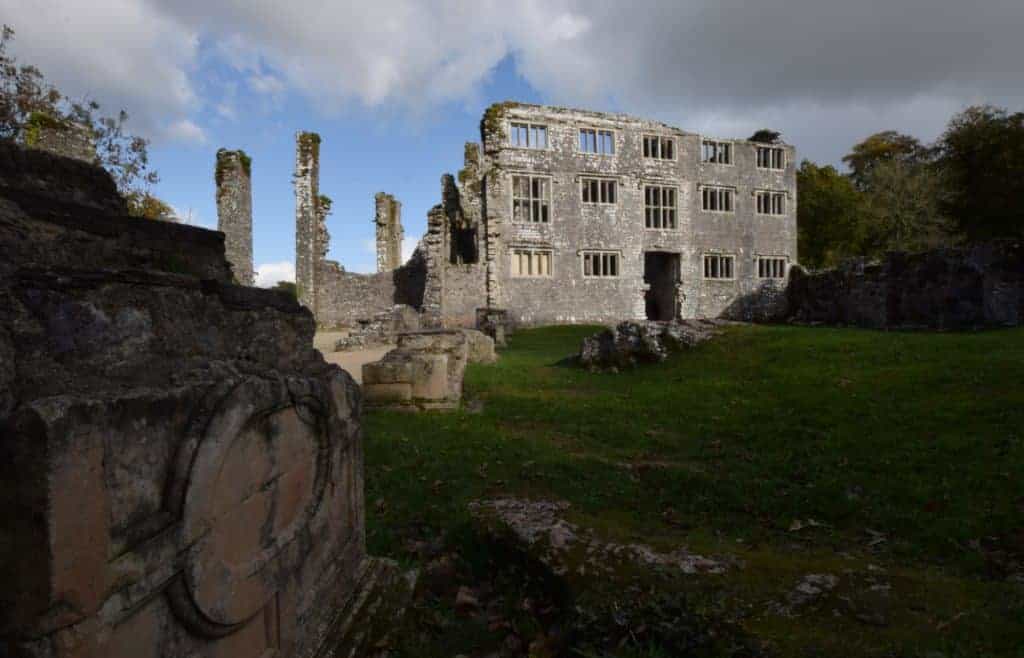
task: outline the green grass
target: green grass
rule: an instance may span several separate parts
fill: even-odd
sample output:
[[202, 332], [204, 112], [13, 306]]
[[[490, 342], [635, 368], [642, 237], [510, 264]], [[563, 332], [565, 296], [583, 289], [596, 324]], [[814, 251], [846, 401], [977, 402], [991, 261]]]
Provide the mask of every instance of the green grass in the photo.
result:
[[[1024, 655], [1024, 588], [1008, 581], [1024, 558], [1024, 330], [939, 334], [762, 326], [730, 328], [718, 339], [662, 363], [619, 374], [591, 374], [564, 362], [596, 327], [555, 327], [518, 332], [496, 366], [469, 366], [464, 395], [483, 401], [483, 413], [422, 414], [368, 413], [366, 419], [366, 475], [369, 549], [375, 554], [398, 555], [409, 527], [460, 538], [468, 520], [466, 504], [475, 498], [508, 495], [569, 500], [575, 519], [610, 536], [744, 559], [747, 567], [708, 582], [694, 582], [695, 591], [732, 597], [746, 629], [785, 655], [926, 655]], [[839, 574], [842, 584], [819, 613], [790, 618], [766, 613], [765, 606], [791, 590], [805, 573]], [[868, 627], [847, 612], [878, 605], [865, 598], [867, 565], [881, 566], [892, 589], [884, 627]], [[795, 520], [806, 527], [790, 531]]]

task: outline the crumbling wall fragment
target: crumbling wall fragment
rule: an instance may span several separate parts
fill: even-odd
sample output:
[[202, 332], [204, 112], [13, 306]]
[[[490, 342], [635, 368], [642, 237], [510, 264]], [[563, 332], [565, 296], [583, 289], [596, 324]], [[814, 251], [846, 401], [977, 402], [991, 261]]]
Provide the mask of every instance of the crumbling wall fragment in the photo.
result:
[[244, 151], [217, 150], [215, 175], [218, 222], [218, 229], [225, 234], [226, 257], [231, 264], [235, 279], [241, 285], [253, 285], [253, 257], [251, 159]]
[[401, 203], [392, 195], [381, 192], [375, 195], [375, 216], [377, 263], [377, 272], [385, 272], [394, 270], [402, 265], [402, 243], [404, 236], [401, 220]]
[[319, 170], [320, 135], [310, 132], [299, 132], [296, 136], [296, 164], [294, 178], [294, 186], [296, 198], [296, 283], [299, 302], [315, 313], [317, 308], [317, 270], [324, 253], [320, 242], [322, 235], [320, 227], [322, 216], [320, 211]]

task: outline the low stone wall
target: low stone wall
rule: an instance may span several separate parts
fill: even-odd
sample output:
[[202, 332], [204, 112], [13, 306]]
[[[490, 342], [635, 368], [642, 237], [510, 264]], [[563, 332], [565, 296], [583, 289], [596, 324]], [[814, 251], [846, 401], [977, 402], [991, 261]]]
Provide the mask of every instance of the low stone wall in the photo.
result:
[[860, 326], [872, 328], [922, 328], [948, 330], [1020, 325], [1024, 319], [1024, 244], [1012, 241], [1004, 241], [959, 248], [942, 249], [916, 254], [890, 253], [880, 262], [850, 261], [835, 269], [810, 274], [794, 268], [787, 293], [789, 318], [794, 322]]
[[369, 320], [375, 316], [389, 311], [396, 305], [405, 305], [418, 309], [422, 304], [426, 270], [421, 259], [413, 258], [406, 264], [394, 270], [372, 274], [346, 272], [336, 263], [328, 261], [323, 263], [318, 271], [317, 310], [317, 321], [320, 326], [332, 328], [357, 326], [360, 321]]
[[[365, 617], [382, 590], [402, 583], [394, 566], [366, 557], [359, 388], [346, 372], [326, 363], [313, 346], [314, 317], [285, 293], [232, 285], [221, 233], [107, 214], [98, 208], [118, 205], [95, 189], [73, 190], [39, 170], [40, 177], [6, 178], [0, 186], [0, 461], [0, 650], [6, 656], [33, 658], [305, 657], [376, 640]], [[85, 171], [70, 162], [58, 162], [50, 175], [73, 172], [100, 183], [99, 190], [114, 189], [102, 170]], [[364, 655], [360, 644], [343, 655]]]

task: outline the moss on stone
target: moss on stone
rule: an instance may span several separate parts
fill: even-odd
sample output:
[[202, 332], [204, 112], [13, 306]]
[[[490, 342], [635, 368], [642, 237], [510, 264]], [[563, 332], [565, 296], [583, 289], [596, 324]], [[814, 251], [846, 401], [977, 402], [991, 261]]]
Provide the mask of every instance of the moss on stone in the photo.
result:
[[29, 116], [24, 127], [24, 140], [26, 145], [31, 146], [35, 146], [39, 141], [41, 132], [44, 128], [48, 129], [66, 131], [70, 127], [67, 122], [40, 111], [33, 111]]
[[503, 119], [508, 109], [516, 107], [520, 104], [512, 101], [504, 101], [504, 102], [492, 104], [485, 111], [480, 123], [480, 127], [481, 141], [486, 149], [487, 143], [487, 135], [491, 134], [497, 137], [501, 141], [505, 139], [505, 132]]
[[218, 149], [216, 156], [215, 179], [216, 186], [219, 194], [226, 174], [230, 166], [230, 161], [236, 157], [240, 163], [243, 171], [246, 178], [251, 178], [251, 157], [246, 154], [243, 150], [231, 151], [224, 149]]
[[318, 154], [319, 150], [319, 146], [321, 142], [321, 138], [319, 134], [314, 132], [301, 132], [298, 138], [299, 147], [302, 152], [308, 154]]

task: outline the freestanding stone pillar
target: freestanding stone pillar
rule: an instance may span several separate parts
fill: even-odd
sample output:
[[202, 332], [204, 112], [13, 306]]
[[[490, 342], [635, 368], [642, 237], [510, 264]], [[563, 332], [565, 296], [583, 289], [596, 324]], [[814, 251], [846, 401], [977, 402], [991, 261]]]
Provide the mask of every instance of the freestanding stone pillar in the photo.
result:
[[285, 293], [233, 285], [220, 232], [129, 217], [110, 177], [100, 168], [0, 141], [0, 434], [0, 655], [8, 658], [302, 658], [364, 655], [393, 621], [406, 582], [391, 563], [366, 556], [359, 388], [347, 373], [325, 362], [312, 343], [315, 325], [310, 312]]
[[294, 184], [296, 199], [296, 283], [299, 302], [316, 314], [316, 270], [322, 249], [319, 243], [321, 236], [320, 226], [321, 222], [319, 184], [319, 157], [320, 137], [317, 133], [299, 132], [296, 137], [296, 165], [294, 177]]
[[402, 243], [404, 235], [401, 220], [401, 203], [392, 195], [381, 192], [375, 195], [375, 218], [376, 232], [377, 272], [393, 271], [402, 265]]
[[251, 159], [243, 150], [231, 151], [221, 148], [216, 155], [216, 171], [215, 175], [218, 222], [218, 229], [225, 234], [225, 246], [226, 256], [232, 267], [235, 279], [241, 285], [252, 285], [254, 275], [252, 247], [253, 240], [252, 221]]

